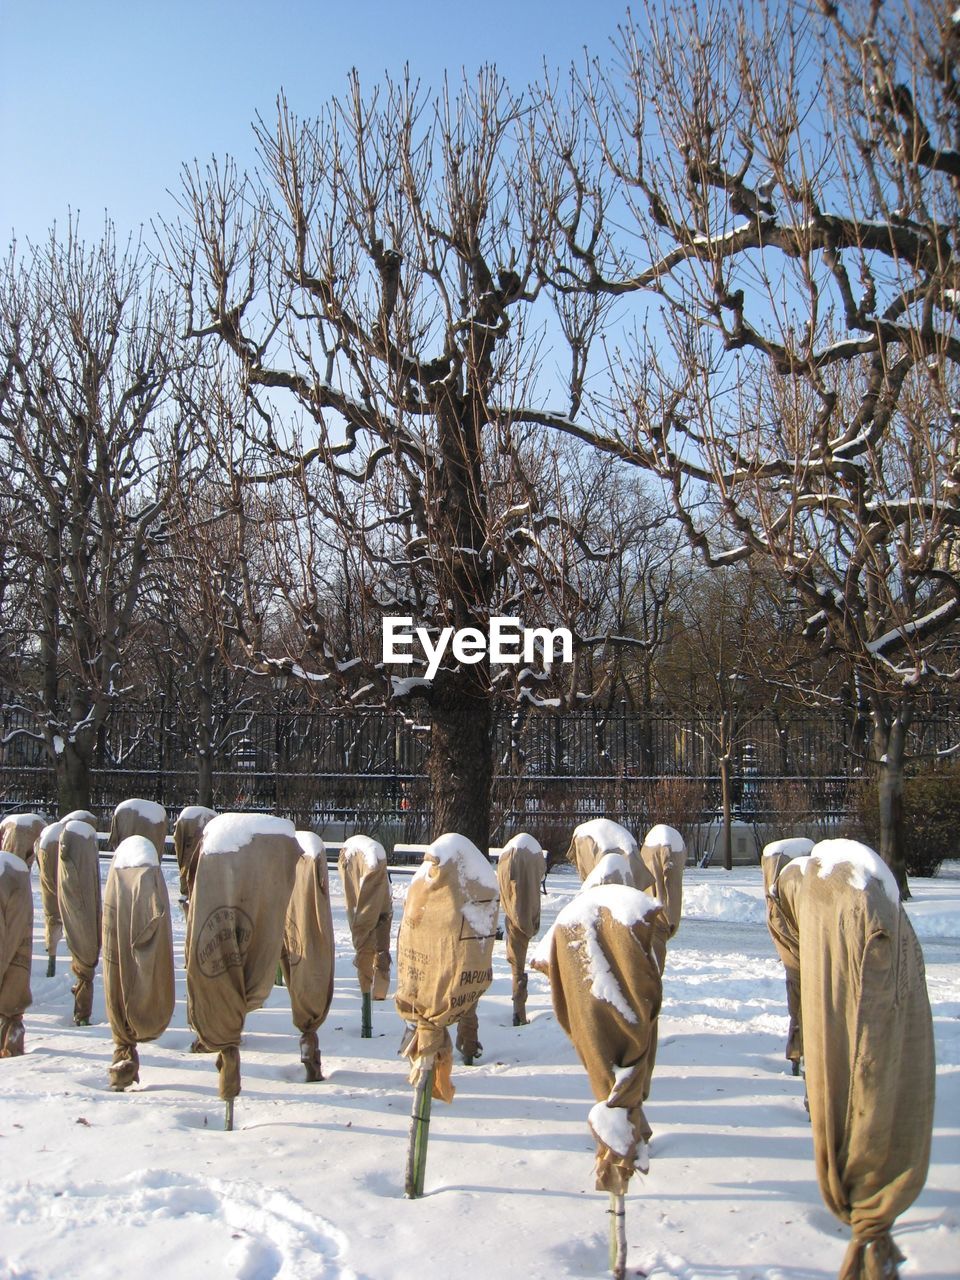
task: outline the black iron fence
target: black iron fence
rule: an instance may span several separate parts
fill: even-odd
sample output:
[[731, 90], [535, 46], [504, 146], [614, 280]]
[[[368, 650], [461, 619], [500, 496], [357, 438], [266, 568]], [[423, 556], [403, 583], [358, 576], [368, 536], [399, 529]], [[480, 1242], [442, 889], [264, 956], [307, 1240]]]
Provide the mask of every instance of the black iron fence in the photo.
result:
[[[595, 709], [570, 714], [500, 713], [495, 718], [494, 841], [523, 827], [554, 843], [578, 821], [603, 813], [619, 816], [634, 830], [651, 821], [666, 821], [687, 832], [696, 826], [709, 830], [720, 809], [719, 726], [706, 717], [630, 713], [622, 706], [611, 713]], [[219, 712], [213, 724], [211, 762], [214, 806], [221, 810], [264, 809], [291, 816], [301, 825], [379, 832], [388, 839], [422, 841], [431, 829], [426, 773], [430, 729], [401, 715], [376, 710], [339, 714], [333, 711], [283, 706]], [[733, 796], [737, 820], [757, 826], [774, 821], [832, 829], [854, 809], [854, 791], [861, 784], [866, 748], [862, 727], [842, 718], [765, 712], [739, 724], [733, 751]], [[198, 801], [198, 729], [178, 708], [162, 701], [118, 706], [99, 738], [92, 777], [92, 806], [104, 819], [120, 799], [136, 795], [162, 802], [171, 813]], [[57, 809], [55, 773], [46, 748], [32, 735], [26, 713], [9, 704], [0, 709], [0, 807]], [[960, 740], [960, 716], [918, 717], [911, 732], [910, 754], [926, 757]]]

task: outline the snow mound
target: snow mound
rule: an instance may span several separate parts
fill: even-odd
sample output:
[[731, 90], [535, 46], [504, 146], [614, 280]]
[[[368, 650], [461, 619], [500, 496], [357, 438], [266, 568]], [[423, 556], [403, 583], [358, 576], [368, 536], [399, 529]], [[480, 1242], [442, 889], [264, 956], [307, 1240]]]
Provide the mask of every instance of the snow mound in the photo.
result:
[[30, 874], [30, 869], [25, 861], [16, 855], [5, 851], [0, 851], [0, 874], [7, 870], [14, 871], [21, 873]]
[[762, 896], [728, 885], [702, 883], [692, 885], [684, 890], [683, 912], [684, 918], [702, 918], [743, 923], [766, 923], [766, 909]]
[[161, 804], [141, 798], [132, 798], [120, 802], [115, 808], [115, 812], [124, 811], [133, 811], [150, 823], [166, 823], [167, 817], [165, 808]]
[[513, 836], [502, 848], [501, 853], [511, 850], [518, 850], [522, 849], [535, 853], [542, 853], [543, 849], [539, 842], [532, 836], [524, 832], [520, 832]]
[[292, 821], [271, 815], [228, 813], [212, 818], [204, 829], [201, 852], [203, 856], [236, 852], [261, 836], [283, 835], [295, 838], [296, 832]]
[[825, 879], [838, 867], [845, 866], [848, 871], [848, 881], [851, 886], [862, 891], [871, 879], [879, 881], [889, 899], [899, 905], [900, 897], [898, 887], [892, 872], [873, 850], [858, 842], [847, 839], [822, 840], [814, 846], [809, 860], [805, 859], [800, 864], [804, 875], [815, 862], [818, 866], [818, 876]]
[[682, 835], [674, 828], [665, 824], [655, 824], [647, 833], [643, 841], [644, 845], [650, 847], [668, 846], [672, 852], [679, 853], [685, 852], [686, 848]]
[[113, 858], [113, 867], [118, 870], [125, 868], [159, 866], [159, 859], [153, 842], [141, 835], [133, 835], [122, 840], [118, 846]]
[[361, 857], [369, 870], [375, 870], [379, 863], [386, 862], [386, 853], [383, 845], [369, 837], [359, 834], [350, 837], [343, 846], [342, 851], [344, 858], [348, 861], [357, 857]]
[[35, 1183], [5, 1196], [0, 1211], [5, 1250], [14, 1274], [49, 1280], [69, 1273], [69, 1259], [122, 1256], [129, 1247], [130, 1229], [148, 1228], [151, 1252], [141, 1260], [144, 1271], [172, 1274], [169, 1269], [176, 1259], [202, 1258], [205, 1280], [356, 1280], [355, 1273], [342, 1262], [347, 1239], [327, 1221], [310, 1212], [286, 1192], [245, 1181], [229, 1181], [160, 1169], [139, 1171], [110, 1183], [80, 1183], [67, 1179], [45, 1186]]
[[178, 820], [189, 821], [204, 819], [208, 821], [216, 816], [216, 811], [205, 806], [193, 805], [185, 807], [181, 810], [178, 816]]
[[63, 821], [63, 830], [72, 832], [79, 835], [84, 838], [88, 839], [92, 837], [95, 839], [97, 834], [96, 829], [89, 823], [83, 820], [77, 819], [71, 819]]
[[919, 902], [911, 900], [903, 904], [918, 938], [927, 940], [940, 939], [960, 939], [960, 893], [956, 898]]
[[610, 820], [601, 818], [590, 820], [578, 826], [574, 832], [574, 837], [592, 838], [599, 849], [603, 851], [621, 850], [627, 854], [638, 851], [637, 842], [632, 834], [624, 827]]
[[762, 857], [772, 857], [783, 854], [792, 859], [810, 854], [814, 847], [814, 841], [806, 837], [789, 837], [770, 842], [763, 847]]
[[2, 826], [6, 828], [23, 827], [34, 827], [37, 823], [46, 824], [46, 818], [42, 815], [32, 812], [8, 814], [2, 821]]
[[313, 832], [298, 830], [296, 836], [302, 855], [314, 860], [325, 857], [326, 850], [323, 840]]
[[457, 864], [461, 884], [474, 883], [497, 892], [498, 882], [495, 868], [469, 839], [457, 833], [445, 833], [429, 845], [424, 856], [424, 863], [415, 875], [424, 876], [430, 872], [428, 859], [433, 858], [440, 866], [455, 860]]
[[583, 882], [583, 890], [592, 889], [600, 885], [608, 883], [617, 883], [630, 887], [635, 887], [633, 873], [629, 860], [625, 854], [619, 852], [605, 853]]
[[60, 820], [49, 824], [43, 828], [39, 835], [37, 843], [38, 849], [44, 850], [58, 845], [61, 833], [65, 824], [65, 820]]

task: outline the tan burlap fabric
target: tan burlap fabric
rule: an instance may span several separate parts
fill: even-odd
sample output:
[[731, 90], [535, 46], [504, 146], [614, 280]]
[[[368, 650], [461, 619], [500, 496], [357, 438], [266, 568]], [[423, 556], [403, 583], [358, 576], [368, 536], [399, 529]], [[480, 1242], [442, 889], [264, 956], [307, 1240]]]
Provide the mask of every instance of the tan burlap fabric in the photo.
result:
[[167, 814], [162, 805], [145, 799], [134, 798], [121, 801], [116, 807], [112, 817], [109, 838], [109, 847], [115, 851], [122, 841], [132, 835], [141, 835], [152, 841], [160, 858], [163, 856], [167, 829]]
[[154, 845], [145, 836], [132, 836], [121, 842], [112, 861], [105, 888], [103, 904], [103, 974], [106, 1009], [116, 1047], [109, 1074], [114, 1088], [121, 1089], [139, 1079], [136, 1044], [156, 1039], [167, 1028], [175, 1006], [173, 939], [168, 893]]
[[[656, 1040], [654, 1033], [662, 999], [661, 973], [654, 955], [654, 936], [662, 910], [654, 898], [629, 886], [609, 884], [583, 890], [563, 909], [533, 959], [533, 965], [549, 975], [554, 1011], [585, 1067], [598, 1107], [591, 1110], [590, 1123], [597, 1145], [596, 1187], [621, 1195], [637, 1165], [638, 1148], [650, 1138], [650, 1129], [642, 1108], [650, 1089]], [[609, 1108], [626, 1114], [617, 1116], [606, 1115]]]
[[391, 968], [390, 938], [393, 916], [393, 908], [385, 849], [380, 843], [365, 836], [356, 835], [346, 841], [339, 856], [338, 865], [355, 954], [354, 961], [362, 993], [370, 992], [374, 1000], [384, 1000], [388, 994]]
[[779, 910], [770, 927], [779, 951], [799, 964], [806, 1082], [818, 1180], [825, 1204], [852, 1229], [852, 1240], [839, 1274], [842, 1280], [877, 1280], [894, 1275], [900, 1254], [889, 1233], [894, 1221], [915, 1199], [926, 1179], [932, 1134], [935, 1070], [932, 1023], [921, 950], [898, 897], [894, 878], [873, 853], [848, 841], [826, 841], [816, 845], [810, 857], [786, 866], [774, 888]]
[[322, 839], [308, 832], [297, 832], [296, 836], [301, 852], [296, 868], [295, 880], [286, 915], [281, 960], [285, 981], [290, 993], [293, 1021], [301, 1033], [315, 1032], [327, 1016], [333, 996], [335, 951], [326, 854]]
[[223, 814], [209, 821], [204, 830], [187, 927], [187, 1018], [206, 1048], [219, 1051], [220, 1096], [227, 1100], [240, 1093], [239, 1044], [246, 1014], [262, 1005], [273, 988], [281, 951], [285, 919], [301, 853], [292, 822], [263, 814]]
[[507, 959], [511, 968], [514, 1021], [516, 1025], [526, 1021], [527, 976], [525, 970], [527, 952], [530, 941], [540, 929], [541, 885], [545, 873], [546, 859], [539, 842], [525, 833], [518, 833], [503, 847], [496, 867], [503, 916]]
[[0, 1058], [18, 1056], [24, 1052], [23, 1012], [32, 1002], [30, 982], [33, 918], [33, 901], [30, 872], [24, 860], [15, 854], [3, 850], [0, 854]]
[[586, 880], [602, 857], [609, 853], [620, 853], [626, 858], [637, 880], [644, 878], [637, 843], [632, 834], [622, 826], [607, 819], [594, 819], [580, 825], [575, 830], [566, 854], [566, 860], [574, 865], [582, 881]]
[[47, 819], [37, 813], [9, 813], [0, 824], [0, 851], [13, 853], [24, 861], [29, 868], [34, 863], [36, 842], [42, 830], [47, 824]]
[[64, 822], [59, 844], [58, 902], [66, 943], [72, 957], [72, 968], [77, 980], [73, 988], [75, 1000], [74, 1018], [79, 1024], [88, 1021], [92, 1012], [93, 981], [100, 954], [102, 919], [101, 887], [97, 836], [93, 826], [78, 820]]
[[410, 1082], [416, 1084], [422, 1071], [435, 1067], [433, 1096], [450, 1102], [455, 1092], [451, 1079], [452, 1053], [448, 1027], [475, 1012], [477, 1003], [492, 981], [492, 957], [498, 913], [497, 874], [487, 859], [466, 837], [450, 832], [430, 844], [408, 890], [398, 937], [396, 1009], [414, 1030], [402, 1050], [411, 1063]]
[[200, 851], [202, 834], [206, 824], [215, 816], [215, 810], [202, 806], [188, 806], [181, 811], [174, 825], [173, 838], [173, 845], [179, 871], [179, 887], [181, 896], [189, 901], [196, 874], [196, 867]]
[[[814, 846], [813, 841], [803, 837], [793, 837], [769, 843], [764, 847], [761, 862], [766, 898], [768, 928], [775, 939], [777, 930], [789, 929], [789, 924], [780, 916], [778, 903], [771, 895], [780, 872], [795, 858], [808, 855]], [[785, 1053], [786, 1059], [797, 1065], [796, 1072], [803, 1056], [802, 1024], [799, 967], [797, 963], [783, 959], [785, 953], [778, 946], [785, 969], [787, 1006], [789, 1023]]]
[[49, 957], [55, 956], [58, 943], [63, 936], [63, 927], [60, 915], [58, 893], [59, 841], [65, 821], [50, 823], [42, 829], [36, 841], [36, 855], [38, 864], [42, 907], [44, 915], [44, 929], [45, 949]]
[[639, 851], [639, 858], [644, 872], [636, 878], [636, 886], [657, 899], [663, 907], [663, 914], [656, 925], [654, 949], [662, 973], [664, 967], [668, 942], [675, 934], [680, 924], [682, 915], [683, 874], [686, 861], [686, 847], [682, 837], [676, 829], [659, 823], [648, 832]]

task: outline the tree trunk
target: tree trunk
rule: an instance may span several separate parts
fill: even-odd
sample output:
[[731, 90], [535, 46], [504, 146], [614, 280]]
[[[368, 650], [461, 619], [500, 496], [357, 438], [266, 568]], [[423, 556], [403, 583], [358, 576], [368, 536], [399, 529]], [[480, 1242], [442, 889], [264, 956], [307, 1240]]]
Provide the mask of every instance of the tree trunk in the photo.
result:
[[727, 871], [732, 870], [732, 836], [731, 757], [728, 750], [724, 750], [719, 761], [721, 789], [722, 819], [722, 842], [723, 866]]
[[909, 711], [888, 719], [875, 716], [873, 738], [874, 753], [878, 768], [877, 781], [880, 842], [879, 854], [895, 876], [903, 900], [908, 899], [910, 895], [906, 869], [906, 838], [903, 803], [904, 768], [906, 745], [906, 733], [909, 723]]
[[59, 813], [64, 814], [78, 809], [91, 810], [91, 753], [86, 742], [82, 739], [75, 743], [65, 742], [61, 751], [55, 755]]
[[491, 696], [483, 664], [456, 670], [441, 670], [434, 680], [431, 698], [431, 744], [429, 767], [432, 815], [431, 840], [446, 832], [457, 832], [467, 837], [487, 856], [489, 846], [493, 753]]

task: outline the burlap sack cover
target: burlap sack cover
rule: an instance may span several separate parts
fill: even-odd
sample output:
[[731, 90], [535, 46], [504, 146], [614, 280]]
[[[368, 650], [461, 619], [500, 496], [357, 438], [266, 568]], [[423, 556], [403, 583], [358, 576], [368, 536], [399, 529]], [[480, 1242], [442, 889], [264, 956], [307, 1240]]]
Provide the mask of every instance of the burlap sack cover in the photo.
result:
[[497, 865], [497, 878], [503, 915], [507, 959], [511, 967], [515, 996], [523, 975], [529, 943], [540, 929], [541, 885], [545, 873], [546, 859], [540, 844], [527, 833], [517, 833], [502, 849]]
[[410, 1083], [417, 1083], [421, 1073], [435, 1065], [433, 1096], [451, 1102], [455, 1091], [451, 1081], [452, 1049], [448, 1027], [476, 1009], [477, 1002], [492, 980], [492, 957], [498, 914], [497, 873], [484, 855], [465, 836], [449, 832], [430, 844], [407, 892], [397, 943], [397, 986], [395, 1000], [397, 1011], [415, 1029], [402, 1050], [411, 1063]]
[[173, 845], [179, 871], [179, 885], [180, 897], [190, 900], [200, 849], [202, 834], [206, 824], [215, 816], [215, 810], [202, 806], [188, 806], [181, 811], [176, 820], [173, 833]]
[[852, 1239], [839, 1274], [841, 1280], [878, 1280], [894, 1275], [901, 1256], [889, 1233], [894, 1221], [916, 1198], [926, 1179], [932, 1135], [935, 1067], [932, 1023], [922, 953], [901, 903], [892, 873], [872, 851], [850, 840], [820, 841], [808, 857], [789, 863], [774, 885], [787, 930], [777, 949], [792, 947], [788, 931], [795, 924], [799, 959], [806, 1081], [818, 1181], [826, 1206], [852, 1229]]
[[21, 858], [28, 867], [32, 866], [35, 856], [35, 846], [40, 833], [47, 824], [47, 819], [38, 814], [30, 812], [7, 815], [0, 824], [0, 851], [11, 853]]
[[136, 1044], [156, 1039], [167, 1028], [175, 1006], [173, 942], [168, 892], [153, 842], [143, 836], [131, 836], [120, 843], [112, 861], [105, 888], [103, 907], [103, 972], [106, 1009], [116, 1048], [109, 1073], [115, 1087], [124, 1087], [138, 1078]]
[[64, 821], [59, 844], [58, 902], [66, 943], [72, 957], [72, 969], [78, 980], [74, 987], [76, 1020], [89, 1019], [92, 1008], [93, 981], [100, 954], [102, 921], [102, 910], [98, 844], [96, 832], [92, 826], [79, 820]]
[[362, 994], [370, 991], [374, 1000], [384, 1000], [388, 994], [391, 968], [390, 938], [393, 916], [393, 908], [385, 849], [379, 842], [362, 835], [356, 835], [346, 840], [339, 855], [338, 866], [345, 898], [347, 919], [351, 932], [355, 954], [354, 961]]
[[58, 893], [59, 842], [65, 820], [46, 825], [41, 831], [35, 845], [39, 874], [42, 907], [44, 915], [44, 928], [45, 948], [48, 956], [53, 956], [63, 935], [63, 929], [59, 906]]
[[637, 881], [642, 878], [642, 865], [639, 860], [639, 852], [636, 840], [630, 832], [620, 825], [607, 819], [594, 819], [580, 825], [575, 829], [565, 859], [574, 865], [582, 882], [586, 879], [602, 857], [608, 853], [619, 853], [626, 857], [632, 868]]
[[656, 1039], [654, 1032], [661, 1005], [662, 991], [661, 974], [653, 952], [654, 930], [661, 913], [660, 903], [644, 892], [619, 884], [603, 884], [581, 891], [558, 915], [554, 925], [538, 947], [531, 964], [549, 976], [555, 1013], [585, 1067], [598, 1105], [591, 1109], [589, 1123], [597, 1144], [596, 1187], [621, 1195], [637, 1165], [639, 1146], [648, 1140], [651, 1132], [642, 1108], [649, 1093]]
[[675, 934], [681, 921], [682, 909], [683, 875], [687, 852], [683, 837], [674, 827], [658, 823], [648, 831], [639, 852], [639, 859], [646, 874], [637, 878], [636, 886], [657, 899], [663, 907], [663, 915], [657, 925], [655, 937], [655, 952], [662, 973], [665, 962], [667, 943]]
[[[773, 888], [782, 870], [795, 858], [809, 855], [815, 843], [806, 837], [792, 837], [771, 842], [764, 846], [761, 861], [766, 896], [768, 928], [775, 939], [777, 930], [790, 929], [789, 922], [785, 921], [779, 913], [779, 906], [772, 894]], [[789, 1020], [785, 1056], [787, 1060], [799, 1064], [803, 1056], [802, 1026], [800, 992], [799, 962], [783, 960], [783, 950], [778, 947], [785, 967], [787, 1005]]]
[[326, 1018], [333, 996], [335, 951], [326, 854], [323, 841], [313, 833], [298, 831], [296, 837], [300, 852], [293, 889], [286, 913], [281, 961], [285, 981], [289, 991], [294, 1024], [303, 1033], [316, 1031]]
[[163, 856], [167, 829], [167, 814], [163, 806], [155, 802], [137, 798], [132, 798], [120, 802], [116, 807], [112, 817], [109, 838], [110, 849], [116, 850], [122, 841], [132, 835], [141, 835], [152, 841], [160, 858]]
[[246, 1014], [262, 1005], [273, 988], [282, 945], [285, 919], [301, 852], [291, 821], [261, 814], [222, 814], [210, 820], [204, 829], [187, 929], [187, 1017], [206, 1047], [219, 1052], [220, 1096], [229, 1100], [240, 1092], [239, 1055], [238, 1048]]
[[22, 1015], [32, 1001], [30, 983], [33, 919], [33, 899], [29, 867], [20, 856], [3, 850], [0, 854], [0, 1057], [12, 1056], [12, 1052], [22, 1052]]

